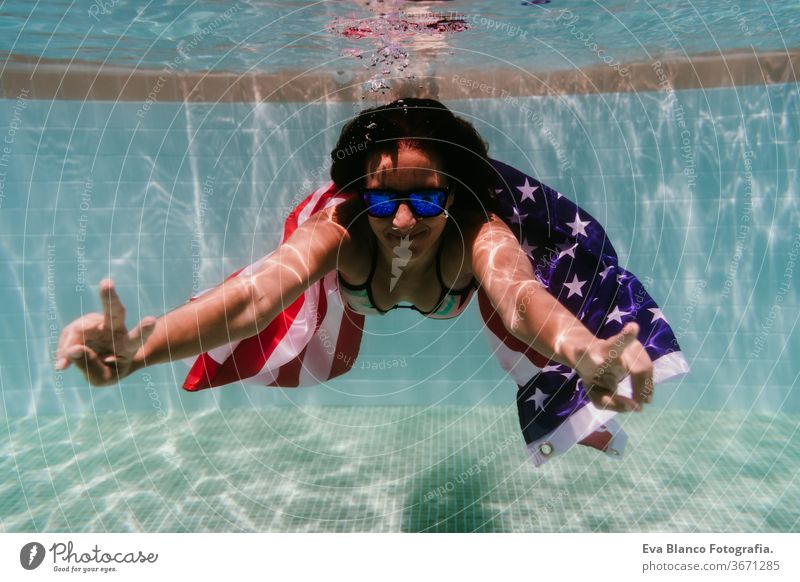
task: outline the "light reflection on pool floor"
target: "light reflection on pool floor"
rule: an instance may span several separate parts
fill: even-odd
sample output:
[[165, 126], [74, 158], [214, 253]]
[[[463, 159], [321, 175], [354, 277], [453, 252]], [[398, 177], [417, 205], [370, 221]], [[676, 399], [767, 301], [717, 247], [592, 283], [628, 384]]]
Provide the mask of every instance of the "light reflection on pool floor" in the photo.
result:
[[514, 408], [482, 407], [345, 407], [217, 411], [165, 419], [146, 413], [117, 413], [66, 421], [62, 416], [3, 421], [4, 447], [0, 469], [5, 477], [0, 487], [0, 529], [7, 532], [130, 532], [327, 531], [536, 532], [655, 531], [800, 532], [798, 461], [798, 416], [700, 412], [688, 414], [652, 409], [641, 415], [621, 417], [630, 439], [625, 459], [619, 462], [581, 446], [535, 470], [523, 447]]

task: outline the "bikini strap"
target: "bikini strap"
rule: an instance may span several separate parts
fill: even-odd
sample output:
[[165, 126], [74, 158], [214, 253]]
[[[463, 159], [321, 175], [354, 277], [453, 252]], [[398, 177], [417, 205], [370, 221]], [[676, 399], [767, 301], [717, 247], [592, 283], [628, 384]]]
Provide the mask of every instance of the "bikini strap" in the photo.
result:
[[396, 308], [398, 306], [394, 306], [385, 311], [377, 307], [372, 291], [372, 282], [377, 264], [377, 255], [378, 251], [377, 244], [377, 239], [372, 238], [372, 261], [369, 275], [365, 284], [365, 288], [367, 292], [367, 295], [373, 308], [380, 313], [384, 314]]
[[371, 284], [374, 274], [376, 270], [377, 262], [377, 244], [374, 235], [370, 237], [371, 241], [371, 265], [369, 274], [366, 283], [368, 288], [371, 288]]
[[436, 262], [436, 271], [438, 280], [443, 291], [443, 293], [447, 293], [447, 286], [444, 284], [441, 273], [441, 268], [440, 264], [442, 251], [444, 247], [444, 233], [442, 233], [442, 239], [440, 243], [439, 247], [437, 251]]

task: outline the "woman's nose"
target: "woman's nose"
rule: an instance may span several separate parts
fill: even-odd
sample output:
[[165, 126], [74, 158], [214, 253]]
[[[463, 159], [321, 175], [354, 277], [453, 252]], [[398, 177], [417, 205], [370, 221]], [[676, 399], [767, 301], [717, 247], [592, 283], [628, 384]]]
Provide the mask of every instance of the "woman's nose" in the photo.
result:
[[392, 222], [393, 227], [399, 230], [411, 230], [416, 223], [416, 219], [407, 204], [408, 203], [402, 202], [399, 205]]

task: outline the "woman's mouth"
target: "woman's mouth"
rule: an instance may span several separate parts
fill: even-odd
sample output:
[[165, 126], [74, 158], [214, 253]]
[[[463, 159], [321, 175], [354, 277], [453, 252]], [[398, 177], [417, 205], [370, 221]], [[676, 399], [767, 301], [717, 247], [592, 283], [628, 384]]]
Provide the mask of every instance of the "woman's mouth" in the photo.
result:
[[416, 239], [420, 233], [416, 233], [409, 235], [410, 234], [403, 235], [395, 233], [389, 233], [389, 237], [394, 240], [398, 241], [403, 240], [408, 240], [410, 241]]

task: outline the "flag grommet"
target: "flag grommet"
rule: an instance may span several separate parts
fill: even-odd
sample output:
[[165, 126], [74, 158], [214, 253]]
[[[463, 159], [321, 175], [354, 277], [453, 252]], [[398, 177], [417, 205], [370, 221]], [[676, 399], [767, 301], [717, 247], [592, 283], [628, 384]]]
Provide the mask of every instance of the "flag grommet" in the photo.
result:
[[543, 456], [549, 457], [554, 451], [552, 444], [548, 441], [544, 441], [546, 442], [541, 443], [539, 447], [539, 451]]

